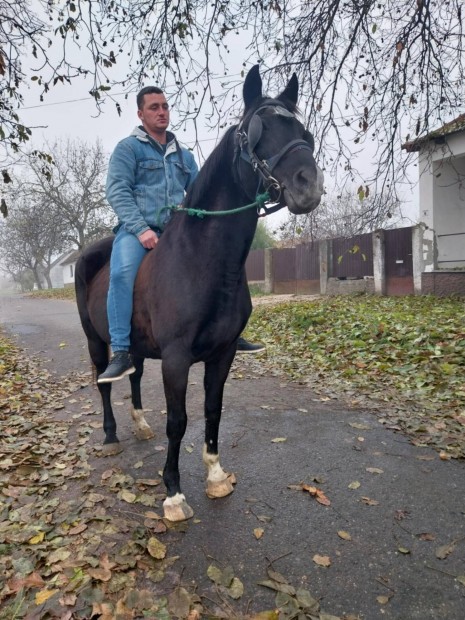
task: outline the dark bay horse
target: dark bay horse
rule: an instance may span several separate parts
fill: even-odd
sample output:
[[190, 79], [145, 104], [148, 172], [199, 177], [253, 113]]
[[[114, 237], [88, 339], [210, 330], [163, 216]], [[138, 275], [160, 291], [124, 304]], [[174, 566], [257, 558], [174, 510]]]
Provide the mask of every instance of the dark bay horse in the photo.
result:
[[[139, 439], [153, 436], [143, 416], [140, 389], [144, 358], [160, 359], [167, 407], [168, 452], [163, 474], [168, 496], [163, 504], [165, 517], [175, 522], [191, 517], [193, 512], [181, 491], [178, 462], [181, 443], [187, 425], [186, 394], [190, 365], [204, 362], [205, 418], [205, 441], [203, 459], [207, 469], [207, 496], [222, 497], [232, 492], [234, 480], [221, 467], [218, 454], [218, 437], [224, 385], [236, 352], [237, 339], [246, 325], [252, 309], [245, 273], [245, 263], [256, 229], [258, 214], [257, 207], [226, 215], [196, 217], [187, 213], [188, 209], [202, 209], [211, 212], [230, 211], [253, 202], [258, 192], [268, 190], [274, 202], [296, 214], [311, 212], [319, 204], [323, 189], [323, 177], [313, 158], [313, 138], [296, 117], [298, 81], [294, 74], [284, 91], [275, 99], [262, 96], [262, 84], [257, 65], [248, 72], [243, 89], [245, 111], [239, 124], [229, 129], [203, 166], [185, 201], [185, 210], [175, 213], [156, 247], [149, 252], [142, 263], [135, 283], [131, 338], [131, 346], [136, 372], [130, 376], [133, 412]], [[88, 246], [76, 265], [76, 288], [79, 313], [88, 342], [90, 355], [99, 376], [107, 366], [109, 338], [106, 305], [112, 237]], [[103, 447], [108, 454], [120, 451], [110, 399], [111, 382], [97, 385], [103, 401], [105, 442]]]

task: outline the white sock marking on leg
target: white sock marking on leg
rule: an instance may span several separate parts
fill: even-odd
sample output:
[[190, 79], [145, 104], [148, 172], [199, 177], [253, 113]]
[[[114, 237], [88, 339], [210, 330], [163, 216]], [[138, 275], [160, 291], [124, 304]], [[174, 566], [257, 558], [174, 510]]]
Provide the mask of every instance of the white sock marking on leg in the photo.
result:
[[207, 447], [205, 443], [203, 450], [203, 461], [207, 469], [207, 480], [211, 482], [217, 482], [225, 480], [227, 477], [227, 475], [222, 468], [219, 462], [219, 454], [211, 454], [207, 452]]

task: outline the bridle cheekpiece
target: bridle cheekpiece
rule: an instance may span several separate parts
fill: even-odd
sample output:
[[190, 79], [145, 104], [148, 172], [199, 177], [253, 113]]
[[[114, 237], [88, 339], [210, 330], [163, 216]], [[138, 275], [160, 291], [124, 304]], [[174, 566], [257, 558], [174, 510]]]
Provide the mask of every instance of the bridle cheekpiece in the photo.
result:
[[[254, 172], [259, 174], [260, 179], [257, 189], [258, 194], [262, 187], [268, 192], [274, 191], [272, 202], [278, 202], [284, 189], [282, 185], [273, 175], [273, 171], [283, 157], [294, 150], [305, 149], [312, 151], [312, 148], [307, 141], [300, 139], [292, 140], [281, 148], [278, 153], [266, 159], [260, 159], [255, 151], [263, 133], [263, 123], [259, 112], [272, 108], [275, 114], [290, 118], [295, 118], [294, 114], [288, 110], [282, 102], [270, 98], [260, 105], [253, 113], [248, 123], [247, 132], [244, 128], [244, 119], [238, 126], [236, 132], [236, 161], [238, 156], [244, 161], [250, 164]], [[265, 214], [281, 209], [283, 205], [277, 205], [277, 207], [265, 208]]]

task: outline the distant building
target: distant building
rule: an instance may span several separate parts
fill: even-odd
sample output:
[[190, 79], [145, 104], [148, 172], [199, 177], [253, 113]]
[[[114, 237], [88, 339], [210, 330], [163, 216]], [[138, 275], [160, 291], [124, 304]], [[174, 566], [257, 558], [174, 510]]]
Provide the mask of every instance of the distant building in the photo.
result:
[[419, 195], [420, 221], [425, 225], [421, 242], [422, 278], [422, 292], [444, 295], [451, 294], [465, 294], [465, 114], [460, 114], [457, 118], [424, 136], [404, 144], [402, 148], [409, 152], [418, 152], [419, 172]]
[[81, 252], [77, 250], [72, 250], [63, 254], [55, 260], [52, 264], [50, 272], [50, 276], [53, 288], [73, 287], [75, 279], [75, 266]]
[[424, 237], [425, 241], [424, 271], [465, 269], [465, 113], [454, 120], [422, 137], [404, 144], [402, 148], [409, 152], [419, 152], [419, 185], [420, 219], [427, 227]]

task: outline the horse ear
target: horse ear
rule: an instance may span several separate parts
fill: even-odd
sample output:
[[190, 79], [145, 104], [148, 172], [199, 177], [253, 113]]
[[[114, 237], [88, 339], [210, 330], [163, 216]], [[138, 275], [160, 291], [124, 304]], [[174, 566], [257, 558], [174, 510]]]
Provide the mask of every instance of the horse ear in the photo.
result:
[[282, 93], [276, 98], [281, 101], [286, 100], [291, 102], [295, 105], [297, 104], [298, 96], [298, 91], [299, 87], [298, 80], [296, 73], [293, 74], [286, 87]]
[[243, 97], [246, 110], [253, 104], [255, 100], [262, 97], [262, 82], [259, 71], [259, 65], [256, 65], [251, 68], [246, 76], [243, 88]]

